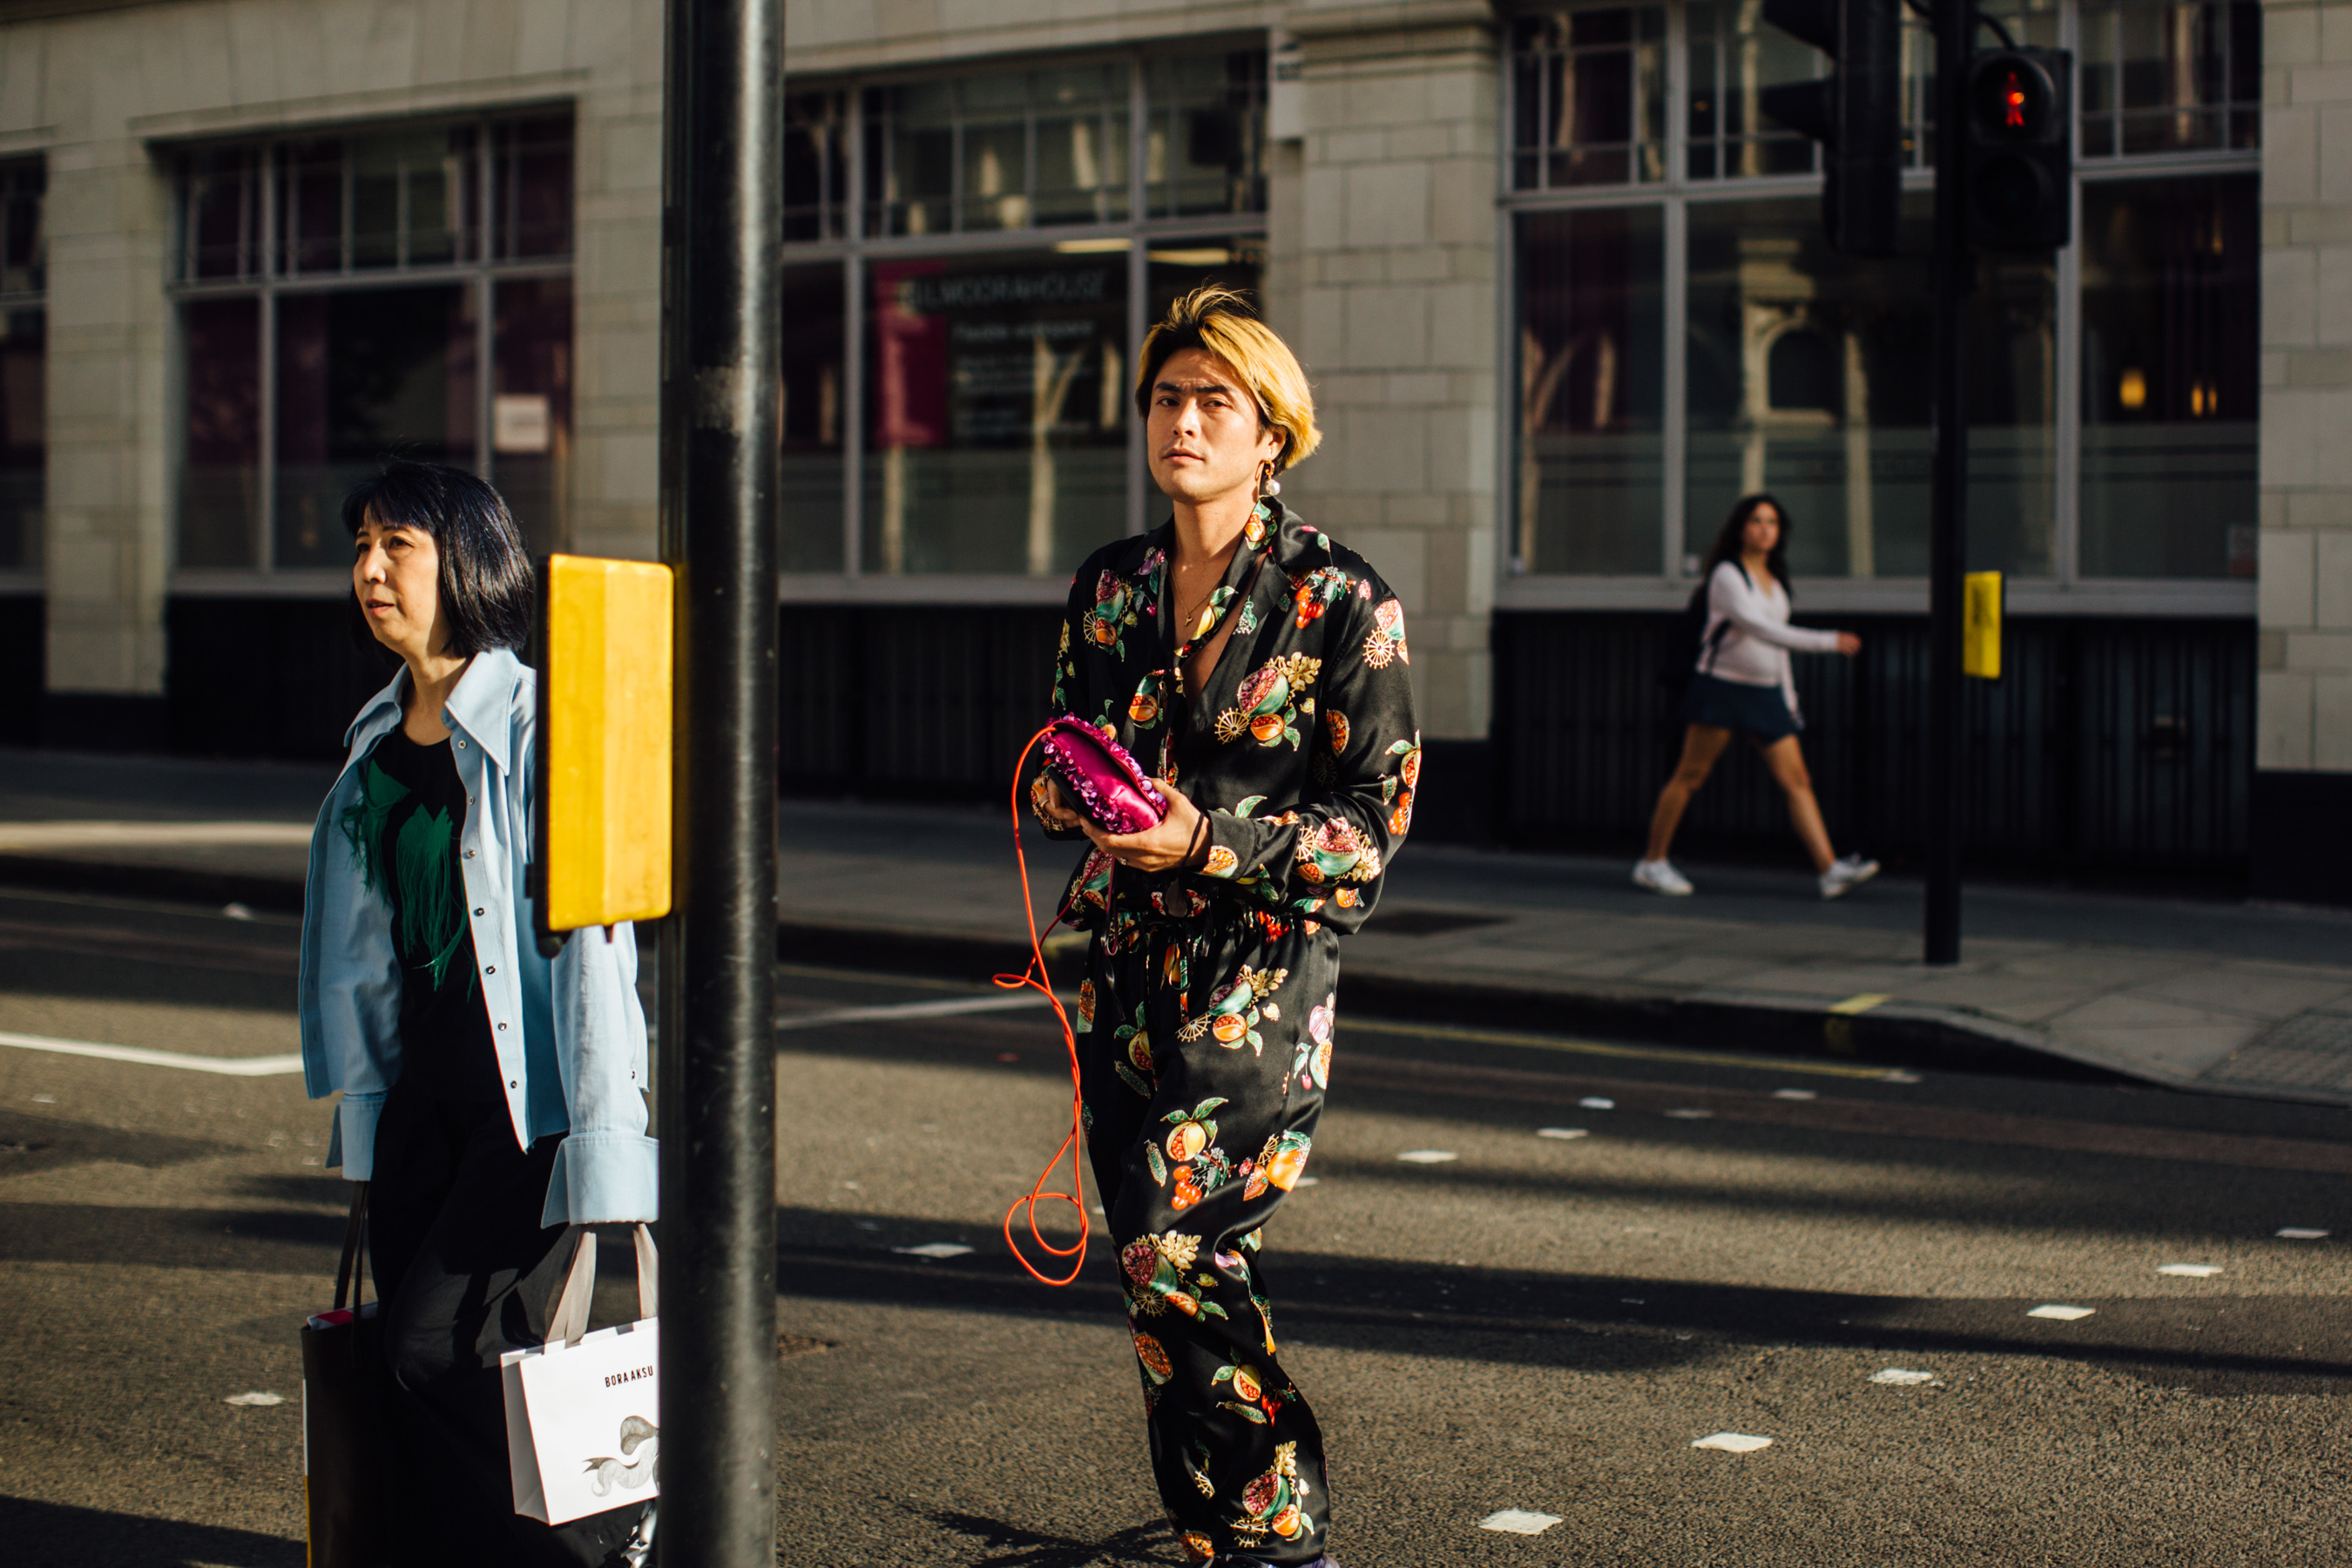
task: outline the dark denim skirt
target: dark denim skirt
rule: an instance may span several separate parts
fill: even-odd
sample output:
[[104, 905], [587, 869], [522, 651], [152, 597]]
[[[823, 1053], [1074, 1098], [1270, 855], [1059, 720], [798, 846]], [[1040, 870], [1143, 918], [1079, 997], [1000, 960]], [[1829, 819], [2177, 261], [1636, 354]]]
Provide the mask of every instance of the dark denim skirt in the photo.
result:
[[1780, 689], [1729, 681], [1706, 673], [1694, 674], [1675, 715], [1680, 721], [1723, 728], [1751, 736], [1758, 743], [1768, 745], [1799, 731], [1803, 726], [1791, 712]]

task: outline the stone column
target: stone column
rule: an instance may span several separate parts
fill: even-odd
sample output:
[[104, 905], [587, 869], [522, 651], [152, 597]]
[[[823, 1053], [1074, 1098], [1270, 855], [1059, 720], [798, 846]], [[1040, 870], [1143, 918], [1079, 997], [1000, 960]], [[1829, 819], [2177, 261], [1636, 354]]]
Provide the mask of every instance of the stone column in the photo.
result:
[[46, 536], [47, 671], [42, 725], [44, 744], [79, 748], [161, 750], [163, 742], [164, 598], [169, 569], [168, 304], [155, 280], [164, 275], [171, 223], [169, 183], [139, 142], [123, 139], [63, 144], [49, 155], [46, 219], [48, 238], [47, 488]]
[[586, 554], [648, 558], [656, 554], [662, 168], [662, 9], [640, 4], [610, 12], [604, 54], [613, 68], [576, 100], [576, 184], [575, 342], [579, 361], [570, 548]]
[[1286, 483], [1311, 521], [1366, 556], [1400, 593], [1407, 610], [1412, 676], [1443, 812], [1426, 811], [1423, 824], [1484, 831], [1461, 820], [1483, 800], [1492, 685], [1488, 640], [1496, 568], [1497, 68], [1494, 13], [1486, 0], [1310, 4], [1289, 11], [1283, 24], [1303, 50], [1303, 139], [1275, 160], [1268, 306], [1313, 379], [1326, 446]]
[[2273, 0], [2265, 5], [2260, 455], [2260, 636], [2256, 775], [2252, 799], [2253, 883], [2257, 895], [2352, 903], [2352, 846], [2343, 825], [2352, 818], [2352, 4]]

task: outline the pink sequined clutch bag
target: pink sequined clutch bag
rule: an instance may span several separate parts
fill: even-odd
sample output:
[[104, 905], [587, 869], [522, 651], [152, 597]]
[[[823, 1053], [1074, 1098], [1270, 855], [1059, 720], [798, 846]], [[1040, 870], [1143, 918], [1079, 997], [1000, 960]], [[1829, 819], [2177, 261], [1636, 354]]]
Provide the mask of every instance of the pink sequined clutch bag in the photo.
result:
[[1042, 741], [1045, 762], [1070, 797], [1073, 807], [1108, 834], [1124, 835], [1142, 832], [1162, 821], [1171, 810], [1167, 799], [1126, 750], [1082, 721], [1065, 716], [1055, 721]]

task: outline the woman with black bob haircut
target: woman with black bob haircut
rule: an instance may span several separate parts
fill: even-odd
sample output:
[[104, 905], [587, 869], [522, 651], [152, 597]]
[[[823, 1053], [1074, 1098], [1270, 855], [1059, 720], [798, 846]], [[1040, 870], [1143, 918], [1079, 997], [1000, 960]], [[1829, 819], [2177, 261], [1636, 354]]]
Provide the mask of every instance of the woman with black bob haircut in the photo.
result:
[[1634, 885], [1668, 896], [1688, 896], [1694, 887], [1667, 858], [1674, 834], [1693, 794], [1704, 784], [1735, 732], [1747, 734], [1786, 797], [1790, 821], [1814, 864], [1822, 899], [1836, 899], [1877, 874], [1878, 864], [1857, 856], [1835, 858], [1796, 735], [1803, 728], [1790, 667], [1790, 650], [1856, 655], [1862, 643], [1853, 633], [1792, 627], [1787, 548], [1790, 526], [1784, 508], [1769, 494], [1754, 494], [1737, 500], [1705, 561], [1691, 606], [1695, 615], [1704, 595], [1706, 615], [1694, 669], [1676, 715], [1685, 725], [1682, 757], [1656, 803], [1645, 856], [1632, 873]]
[[347, 763], [320, 812], [310, 846], [299, 989], [307, 1089], [313, 1098], [341, 1090], [328, 1163], [368, 1185], [368, 1231], [384, 1350], [392, 1564], [604, 1564], [615, 1562], [641, 1516], [633, 1507], [552, 1529], [513, 1510], [499, 1368], [501, 1352], [542, 1342], [551, 1292], [572, 1253], [567, 1227], [655, 1218], [656, 1143], [646, 1133], [646, 1042], [631, 926], [572, 938], [551, 962], [539, 954], [523, 874], [531, 839], [535, 674], [516, 657], [531, 626], [533, 581], [520, 532], [499, 493], [478, 477], [441, 465], [395, 459], [350, 493], [341, 513], [353, 542], [353, 600], [363, 627], [403, 665], [350, 726]]

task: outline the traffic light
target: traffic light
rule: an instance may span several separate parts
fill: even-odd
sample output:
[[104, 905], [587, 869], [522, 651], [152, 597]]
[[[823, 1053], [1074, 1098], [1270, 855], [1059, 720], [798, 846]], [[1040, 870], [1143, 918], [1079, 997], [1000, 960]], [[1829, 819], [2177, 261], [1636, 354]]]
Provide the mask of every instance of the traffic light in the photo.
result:
[[1822, 226], [1832, 248], [1848, 255], [1885, 257], [1896, 254], [1902, 163], [1900, 0], [1764, 0], [1763, 20], [1831, 56], [1837, 67], [1829, 78], [1765, 89], [1758, 97], [1764, 112], [1823, 144], [1826, 155]]
[[1967, 87], [1966, 226], [1970, 243], [1988, 250], [2041, 250], [2066, 246], [2071, 235], [2071, 52], [2017, 47], [1983, 51], [1972, 57]]

